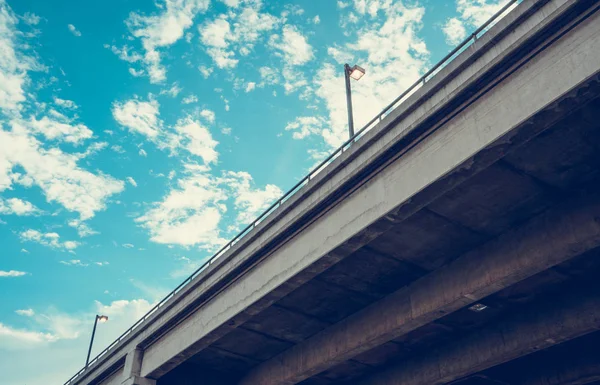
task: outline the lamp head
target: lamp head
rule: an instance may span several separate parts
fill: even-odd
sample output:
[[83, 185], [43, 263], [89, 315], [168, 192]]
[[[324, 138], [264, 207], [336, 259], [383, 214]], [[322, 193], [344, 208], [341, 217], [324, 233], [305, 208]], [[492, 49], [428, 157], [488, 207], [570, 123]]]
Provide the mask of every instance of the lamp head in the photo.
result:
[[353, 79], [358, 81], [359, 80], [364, 76], [365, 72], [365, 70], [361, 67], [357, 65], [352, 66], [354, 67], [350, 67], [348, 68], [349, 74], [349, 76]]
[[108, 321], [108, 316], [102, 315], [97, 315], [97, 318], [99, 322], [104, 323]]

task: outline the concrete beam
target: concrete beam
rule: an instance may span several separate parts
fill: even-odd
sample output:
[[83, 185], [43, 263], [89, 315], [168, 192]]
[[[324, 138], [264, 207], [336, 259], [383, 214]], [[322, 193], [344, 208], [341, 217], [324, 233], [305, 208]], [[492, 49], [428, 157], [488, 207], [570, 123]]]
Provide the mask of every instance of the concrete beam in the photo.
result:
[[124, 378], [120, 385], [156, 385], [156, 381], [151, 379], [144, 378], [140, 376], [141, 369], [142, 365], [143, 355], [143, 350], [139, 348], [135, 348], [126, 355], [125, 363], [123, 373]]
[[359, 385], [423, 385], [444, 384], [497, 365], [600, 329], [600, 289], [596, 283], [591, 285], [580, 285], [566, 295], [547, 299], [544, 303], [535, 304], [519, 312], [509, 315], [499, 322], [476, 331], [463, 338], [446, 344], [438, 349], [426, 353], [358, 382]]
[[562, 206], [548, 211], [486, 244], [467, 253], [448, 265], [422, 278], [288, 350], [255, 368], [241, 381], [240, 385], [262, 385], [295, 384], [351, 357], [405, 334], [441, 317], [548, 268], [568, 260], [588, 250], [600, 246], [600, 198], [593, 196], [583, 200], [577, 199]]
[[600, 380], [600, 361], [595, 353], [593, 353], [576, 362], [569, 360], [566, 362], [561, 362], [557, 367], [555, 363], [552, 365], [546, 365], [543, 372], [538, 371], [527, 373], [523, 379], [518, 383], [522, 385], [583, 385], [592, 383]]

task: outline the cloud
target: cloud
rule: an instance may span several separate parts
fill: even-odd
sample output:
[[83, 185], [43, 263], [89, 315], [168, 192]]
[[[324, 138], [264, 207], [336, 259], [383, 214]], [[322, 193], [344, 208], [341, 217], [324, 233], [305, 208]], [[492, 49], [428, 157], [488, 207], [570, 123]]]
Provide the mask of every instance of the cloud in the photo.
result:
[[147, 153], [144, 149], [140, 149], [138, 153], [139, 153], [139, 155], [143, 157], [147, 157]]
[[270, 184], [266, 185], [264, 189], [257, 189], [252, 187], [252, 178], [250, 174], [246, 172], [227, 172], [223, 180], [233, 192], [235, 199], [234, 206], [238, 214], [235, 222], [241, 225], [250, 223], [271, 205], [276, 200], [283, 195], [282, 190], [277, 186]]
[[457, 10], [460, 14], [462, 19], [473, 26], [479, 26], [483, 24], [495, 14], [501, 10], [510, 0], [456, 0]]
[[69, 250], [73, 250], [80, 246], [80, 243], [75, 241], [69, 241], [61, 242], [59, 234], [52, 232], [46, 233], [42, 233], [36, 230], [30, 229], [22, 232], [19, 235], [22, 241], [26, 241], [38, 243], [45, 246], [57, 249]]
[[[172, 146], [185, 148], [189, 152], [202, 158], [206, 164], [216, 162], [218, 155], [217, 151], [215, 149], [218, 143], [212, 137], [209, 130], [198, 121], [191, 118], [191, 116], [178, 121], [175, 127], [176, 135], [172, 137]], [[214, 116], [211, 120], [214, 121]], [[208, 120], [211, 121], [210, 117]]]
[[41, 18], [37, 15], [33, 13], [27, 12], [22, 16], [22, 19], [26, 24], [31, 25], [38, 25], [41, 20]]
[[[46, 149], [38, 140], [26, 133], [21, 124], [14, 124], [11, 131], [0, 130], [0, 191], [11, 187], [14, 182], [25, 186], [38, 185], [44, 193], [48, 202], [57, 202], [70, 211], [78, 212], [82, 220], [88, 219], [94, 216], [96, 212], [104, 209], [108, 197], [123, 191], [124, 183], [104, 174], [94, 174], [81, 168], [78, 164], [81, 154], [67, 154], [57, 148]], [[13, 172], [13, 168], [18, 166], [23, 170], [24, 174]]]
[[[27, 314], [22, 314], [32, 318], [30, 324], [32, 329], [19, 329], [0, 323], [0, 352], [8, 350], [16, 354], [20, 351], [30, 351], [34, 349], [40, 349], [51, 348], [54, 352], [58, 348], [57, 344], [69, 341], [80, 341], [82, 347], [88, 344], [89, 322], [96, 314], [108, 315], [110, 322], [102, 325], [102, 333], [98, 335], [94, 345], [97, 352], [104, 347], [120, 334], [135, 321], [145, 314], [152, 306], [149, 302], [143, 299], [135, 299], [133, 300], [119, 300], [106, 304], [96, 301], [93, 308], [86, 312], [71, 314], [61, 312], [51, 308], [42, 313], [36, 313], [32, 309], [24, 310]], [[78, 348], [73, 350], [73, 358], [79, 357], [82, 349]], [[53, 355], [46, 352], [46, 358]]]
[[308, 136], [313, 134], [317, 134], [321, 133], [326, 126], [326, 121], [323, 117], [308, 116], [303, 117], [298, 117], [295, 121], [288, 123], [284, 130], [289, 131], [293, 131], [293, 139], [302, 139]]
[[32, 64], [30, 59], [20, 54], [17, 50], [18, 43], [16, 38], [18, 35], [16, 28], [18, 20], [11, 8], [7, 5], [5, 1], [0, 1], [0, 47], [2, 47], [2, 54], [0, 60], [0, 109], [6, 113], [17, 113], [20, 109], [20, 105], [25, 99], [25, 92], [24, 88], [29, 81], [27, 77], [27, 71], [32, 69]]
[[176, 83], [173, 83], [172, 87], [168, 89], [164, 89], [160, 91], [160, 95], [167, 95], [171, 97], [176, 97], [182, 90], [181, 86], [180, 88], [178, 82], [174, 82]]
[[197, 103], [198, 101], [198, 100], [197, 96], [192, 94], [188, 96], [184, 98], [183, 97], [182, 104], [188, 104]]
[[127, 177], [126, 179], [128, 183], [130, 183], [132, 186], [137, 187], [137, 182], [131, 177]]
[[[67, 122], [51, 119], [45, 116], [38, 120], [31, 116], [30, 121], [13, 121], [13, 129], [24, 130], [28, 128], [35, 133], [41, 134], [50, 140], [62, 141], [76, 145], [80, 144], [84, 141], [92, 137], [93, 133], [88, 127], [83, 124], [71, 124]], [[65, 116], [57, 115], [64, 120]]]
[[146, 66], [148, 74], [152, 83], [160, 83], [166, 79], [166, 70], [161, 62], [161, 55], [158, 49], [169, 46], [175, 43], [184, 36], [184, 32], [193, 24], [193, 20], [197, 13], [207, 11], [210, 0], [168, 0], [161, 7], [161, 12], [157, 14], [148, 16], [132, 13], [126, 23], [133, 36], [141, 39], [142, 45], [145, 53], [142, 59]]
[[79, 37], [82, 35], [80, 31], [72, 24], [68, 24], [68, 28], [69, 30], [74, 36]]
[[159, 135], [160, 125], [162, 124], [158, 117], [159, 115], [159, 105], [157, 101], [151, 100], [146, 102], [134, 99], [122, 103], [118, 102], [113, 103], [112, 113], [115, 120], [121, 125], [129, 129], [130, 132], [139, 133], [153, 139]]
[[35, 313], [33, 309], [29, 308], [30, 309], [20, 309], [15, 311], [16, 314], [27, 317], [31, 317], [35, 315]]
[[55, 96], [53, 99], [56, 105], [69, 109], [77, 109], [78, 107], [76, 103], [70, 100], [62, 99]]
[[[143, 56], [133, 51], [132, 52], [132, 48], [125, 44], [121, 49], [114, 45], [104, 44], [104, 48], [110, 49], [113, 53], [119, 57], [120, 59], [129, 63], [135, 63], [143, 60]], [[130, 72], [132, 72], [132, 75], [137, 76], [138, 73], [142, 74], [145, 72], [141, 70], [139, 71], [130, 68]]]
[[[467, 27], [478, 27], [483, 24], [489, 19], [503, 8], [507, 4], [509, 0], [456, 0], [456, 9], [459, 14], [459, 17], [448, 18], [442, 28], [448, 45], [456, 45], [463, 41], [468, 36]], [[512, 10], [518, 4], [514, 4], [501, 15], [495, 22]]]
[[283, 59], [285, 65], [292, 66], [304, 65], [312, 59], [314, 58], [313, 49], [308, 42], [305, 36], [301, 34], [295, 26], [285, 25], [283, 28], [282, 35], [273, 35], [269, 41], [269, 45], [274, 49], [278, 50]]
[[75, 219], [68, 222], [69, 226], [74, 228], [77, 230], [78, 234], [81, 238], [93, 235], [99, 234], [99, 232], [94, 230], [91, 228], [85, 223], [79, 220]]
[[246, 86], [245, 91], [246, 93], [250, 92], [255, 89], [256, 85], [256, 83], [254, 82], [248, 82]]
[[[145, 102], [134, 99], [123, 103], [115, 102], [113, 106], [113, 116], [118, 123], [127, 128], [132, 132], [140, 133], [146, 136], [161, 149], [169, 149], [172, 155], [183, 149], [194, 155], [201, 157], [206, 164], [217, 161], [218, 155], [215, 149], [218, 142], [213, 139], [209, 129], [199, 121], [189, 116], [178, 120], [174, 126], [164, 127], [162, 122], [159, 118], [159, 104], [154, 100]], [[212, 124], [215, 120], [215, 115], [213, 111], [205, 109], [198, 114]]]
[[73, 259], [66, 261], [62, 260], [58, 262], [64, 265], [71, 266], [86, 267], [90, 265], [85, 263], [84, 262], [83, 264], [81, 260], [77, 259]]
[[[207, 53], [211, 57], [218, 68], [225, 69], [230, 69], [236, 67], [239, 61], [236, 57], [236, 50], [240, 55], [245, 56], [249, 54], [258, 40], [267, 32], [275, 28], [279, 22], [278, 18], [270, 14], [261, 12], [262, 2], [247, 3], [241, 11], [237, 12], [232, 11], [225, 15], [221, 15], [212, 20], [207, 21], [198, 27], [201, 42], [205, 48]], [[204, 77], [208, 77], [211, 73], [206, 73]]]
[[141, 226], [149, 230], [152, 242], [167, 244], [174, 244], [184, 246], [198, 246], [202, 249], [214, 250], [226, 242], [221, 233], [220, 225], [223, 217], [227, 212], [227, 201], [233, 198], [233, 207], [237, 213], [235, 220], [238, 226], [248, 223], [277, 198], [281, 195], [281, 190], [273, 185], [268, 185], [263, 189], [258, 189], [252, 186], [252, 179], [249, 173], [241, 172], [226, 172], [219, 176], [211, 175], [209, 167], [191, 164], [185, 164], [185, 176], [177, 181], [177, 186], [168, 193], [162, 201], [155, 203], [154, 207], [136, 220]]
[[230, 7], [235, 8], [240, 4], [240, 0], [220, 0], [221, 2]]
[[129, 243], [126, 243], [122, 245], [125, 249], [126, 248], [130, 249], [135, 247], [134, 245]]
[[18, 277], [23, 276], [29, 274], [26, 272], [13, 270], [7, 271], [0, 270], [0, 277]]
[[209, 76], [210, 76], [214, 69], [203, 66], [199, 66], [198, 69], [201, 73], [206, 80]]
[[450, 18], [444, 25], [442, 29], [446, 37], [447, 44], [452, 45], [457, 45], [465, 39], [467, 35], [466, 29], [462, 21], [457, 18]]
[[39, 214], [41, 211], [35, 206], [29, 202], [22, 200], [18, 198], [11, 198], [7, 199], [0, 197], [0, 214], [8, 215], [12, 214], [20, 216], [26, 216]]
[[0, 342], [0, 348], [11, 350], [24, 349], [46, 344], [57, 341], [57, 337], [49, 333], [37, 332], [21, 329], [16, 329], [2, 323], [0, 323]]

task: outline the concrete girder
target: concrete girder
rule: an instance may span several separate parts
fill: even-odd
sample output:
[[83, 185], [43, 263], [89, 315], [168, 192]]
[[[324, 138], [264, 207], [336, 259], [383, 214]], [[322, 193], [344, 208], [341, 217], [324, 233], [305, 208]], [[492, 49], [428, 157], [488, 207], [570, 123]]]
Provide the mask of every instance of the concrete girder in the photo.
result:
[[299, 344], [257, 367], [241, 380], [240, 385], [266, 385], [295, 384], [349, 358], [414, 330], [478, 300], [553, 266], [568, 260], [600, 245], [600, 200], [596, 195], [581, 199], [576, 199], [539, 215], [524, 224], [465, 254], [446, 266], [418, 280]]
[[[360, 385], [430, 385], [447, 383], [491, 367], [600, 329], [600, 289], [596, 283], [592, 288], [581, 285], [567, 295], [549, 299], [543, 303], [532, 306], [519, 313], [510, 315], [499, 321], [458, 340], [446, 344], [438, 348], [357, 382]], [[545, 384], [538, 381], [530, 384]]]

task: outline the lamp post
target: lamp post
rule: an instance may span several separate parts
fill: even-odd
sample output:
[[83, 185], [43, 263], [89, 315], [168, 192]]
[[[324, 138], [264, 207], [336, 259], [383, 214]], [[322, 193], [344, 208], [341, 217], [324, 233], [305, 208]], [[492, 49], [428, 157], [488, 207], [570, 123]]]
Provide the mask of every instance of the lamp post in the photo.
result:
[[94, 339], [96, 328], [98, 321], [102, 323], [104, 323], [108, 321], [108, 317], [104, 315], [96, 315], [93, 328], [91, 339], [87, 356], [85, 367], [87, 368], [89, 361], [92, 347]]
[[354, 128], [352, 107], [351, 88], [350, 78], [358, 81], [365, 74], [365, 70], [361, 67], [357, 65], [350, 67], [347, 63], [344, 66], [345, 81], [347, 102], [348, 115], [349, 135], [351, 139], [354, 135]]

